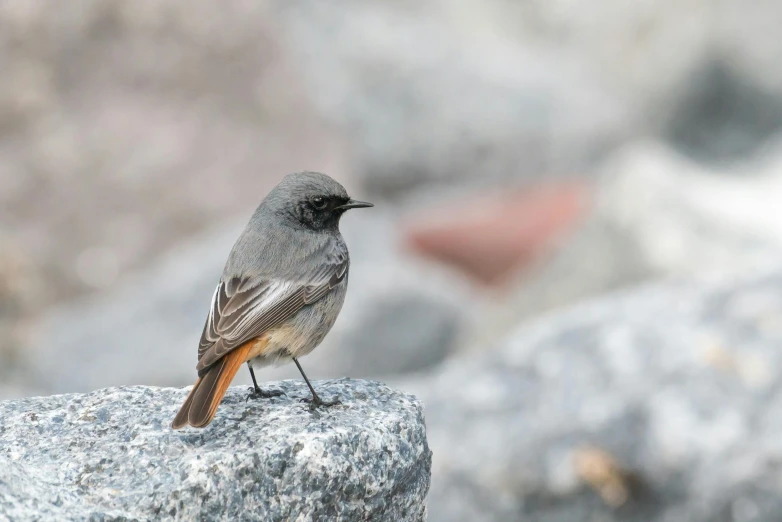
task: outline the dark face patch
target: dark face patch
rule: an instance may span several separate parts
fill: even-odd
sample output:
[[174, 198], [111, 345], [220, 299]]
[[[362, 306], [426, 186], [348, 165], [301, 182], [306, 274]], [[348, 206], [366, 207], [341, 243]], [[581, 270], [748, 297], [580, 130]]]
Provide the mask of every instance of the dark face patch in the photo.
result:
[[316, 195], [299, 201], [296, 210], [296, 216], [301, 224], [310, 229], [317, 230], [336, 229], [338, 225], [340, 216], [345, 212], [345, 209], [336, 208], [347, 203], [350, 199], [342, 196], [328, 195]]

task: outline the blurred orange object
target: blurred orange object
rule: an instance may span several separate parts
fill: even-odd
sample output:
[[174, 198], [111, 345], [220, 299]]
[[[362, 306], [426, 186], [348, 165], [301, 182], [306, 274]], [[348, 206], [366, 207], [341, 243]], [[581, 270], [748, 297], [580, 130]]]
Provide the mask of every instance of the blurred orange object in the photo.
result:
[[521, 269], [554, 246], [584, 218], [589, 208], [590, 185], [579, 182], [550, 183], [483, 194], [437, 208], [416, 217], [405, 226], [403, 237], [408, 248], [421, 255], [452, 266], [485, 285], [497, 286], [503, 283], [509, 275]]

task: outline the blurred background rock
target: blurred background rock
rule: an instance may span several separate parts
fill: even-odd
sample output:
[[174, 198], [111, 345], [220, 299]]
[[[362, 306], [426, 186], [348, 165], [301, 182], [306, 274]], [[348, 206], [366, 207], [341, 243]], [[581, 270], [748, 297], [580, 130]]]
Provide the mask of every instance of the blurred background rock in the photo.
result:
[[[485, 1], [298, 0], [158, 2], [4, 0], [0, 8], [0, 397], [79, 391], [120, 384], [190, 385], [207, 303], [233, 241], [261, 198], [287, 172], [312, 168], [332, 174], [356, 196], [376, 202], [375, 210], [346, 217], [342, 226], [354, 259], [347, 302], [331, 336], [305, 363], [314, 378], [352, 376], [422, 383], [461, 359], [496, 353], [539, 315], [603, 294], [662, 278], [746, 275], [782, 260], [782, 31], [782, 3], [775, 1], [708, 0], [643, 2]], [[264, 370], [263, 379], [298, 377], [294, 367]], [[563, 377], [552, 371], [547, 386]], [[433, 409], [431, 419], [449, 419]], [[236, 382], [250, 382], [242, 371]]]

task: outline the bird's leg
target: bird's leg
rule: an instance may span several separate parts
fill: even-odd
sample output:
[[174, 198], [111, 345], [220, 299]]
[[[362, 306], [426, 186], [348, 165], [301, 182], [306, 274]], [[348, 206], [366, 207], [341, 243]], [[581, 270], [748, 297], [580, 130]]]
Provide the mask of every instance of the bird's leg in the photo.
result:
[[252, 365], [251, 365], [250, 361], [247, 361], [248, 368], [253, 382], [254, 389], [253, 391], [257, 394], [263, 393], [262, 392], [262, 391], [258, 385], [257, 382]]
[[265, 391], [260, 388], [257, 383], [253, 368], [249, 360], [247, 363], [253, 383], [253, 388], [248, 398], [268, 398], [286, 395], [280, 390]]
[[303, 370], [300, 364], [294, 356], [292, 359], [296, 365], [310, 390], [313, 397], [309, 400], [303, 399], [304, 402], [311, 402], [310, 409], [314, 409], [320, 406], [324, 406], [328, 407], [336, 405], [342, 403], [337, 399], [330, 401], [324, 401], [318, 396]]

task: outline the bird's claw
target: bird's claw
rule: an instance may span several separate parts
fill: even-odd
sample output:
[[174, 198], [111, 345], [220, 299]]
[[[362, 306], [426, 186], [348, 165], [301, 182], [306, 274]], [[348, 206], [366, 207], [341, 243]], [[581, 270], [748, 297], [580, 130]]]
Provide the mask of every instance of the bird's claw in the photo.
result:
[[283, 391], [279, 390], [263, 390], [260, 388], [255, 388], [251, 387], [249, 395], [246, 398], [246, 402], [250, 399], [273, 398], [271, 397], [287, 396]]
[[316, 396], [317, 397], [312, 397], [304, 398], [300, 399], [300, 403], [301, 402], [310, 404], [309, 410], [314, 411], [319, 407], [330, 407], [343, 404], [337, 397], [330, 401], [323, 400]]

